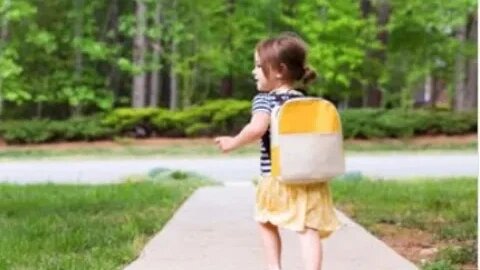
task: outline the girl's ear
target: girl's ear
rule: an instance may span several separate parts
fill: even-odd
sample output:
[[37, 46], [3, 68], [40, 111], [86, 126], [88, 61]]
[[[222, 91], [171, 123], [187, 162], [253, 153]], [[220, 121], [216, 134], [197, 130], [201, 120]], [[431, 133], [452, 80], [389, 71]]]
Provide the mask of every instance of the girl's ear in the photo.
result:
[[279, 80], [283, 80], [285, 77], [286, 71], [287, 73], [287, 68], [285, 64], [281, 63], [278, 67], [274, 67], [276, 68], [270, 66], [270, 72], [272, 76], [273, 74], [273, 79]]
[[288, 74], [288, 69], [286, 65], [284, 63], [280, 63], [279, 68], [279, 72], [281, 75], [280, 79], [281, 77], [283, 80], [286, 76], [284, 75]]

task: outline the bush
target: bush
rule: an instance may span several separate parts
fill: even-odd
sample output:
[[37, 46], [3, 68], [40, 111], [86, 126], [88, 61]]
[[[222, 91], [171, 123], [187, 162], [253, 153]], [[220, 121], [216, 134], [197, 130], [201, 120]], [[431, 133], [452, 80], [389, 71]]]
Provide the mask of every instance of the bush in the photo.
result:
[[380, 128], [375, 120], [381, 115], [383, 111], [379, 110], [369, 109], [359, 109], [357, 110], [350, 110], [342, 111], [340, 114], [342, 122], [343, 132], [345, 138], [364, 138], [385, 137], [386, 135], [384, 131]]
[[88, 141], [102, 139], [112, 138], [115, 133], [113, 129], [103, 126], [101, 117], [96, 117], [74, 118], [63, 121], [39, 120], [17, 121], [4, 122], [0, 124], [0, 136], [8, 143], [12, 144], [35, 143], [39, 143], [57, 141], [73, 141], [84, 140]]
[[441, 111], [414, 110], [410, 111], [396, 110], [353, 109], [341, 112], [343, 131], [345, 138], [401, 138], [410, 137], [416, 135], [440, 135], [438, 134], [453, 135], [464, 134], [476, 132], [477, 128], [477, 120], [476, 113], [471, 112], [465, 113], [457, 113]]
[[152, 123], [153, 127], [156, 131], [159, 136], [178, 137], [185, 136], [185, 130], [187, 126], [187, 118], [189, 117], [184, 114], [186, 113], [180, 112], [175, 113], [173, 112], [166, 111], [158, 114], [152, 119]]
[[154, 118], [160, 114], [164, 114], [169, 111], [164, 109], [154, 108], [120, 108], [114, 110], [110, 113], [104, 118], [102, 123], [107, 126], [113, 129], [121, 135], [128, 135], [139, 136], [143, 137], [150, 136], [153, 130], [152, 122]]
[[115, 134], [115, 130], [111, 128], [104, 125], [101, 117], [97, 116], [98, 117], [92, 117], [74, 118], [64, 122], [62, 121], [58, 121], [52, 122], [51, 127], [55, 132], [56, 136], [58, 140], [75, 141], [79, 140], [88, 141], [96, 140], [101, 139], [107, 139], [112, 138]]
[[153, 125], [160, 136], [207, 136], [217, 134], [232, 134], [237, 132], [249, 121], [250, 115], [250, 103], [246, 101], [230, 100], [216, 100], [209, 101], [202, 105], [192, 107], [180, 112], [167, 112], [159, 114], [153, 119]]
[[[251, 115], [250, 109], [251, 105], [249, 101], [228, 100], [215, 100], [180, 111], [173, 111], [157, 108], [122, 108], [114, 110], [106, 115], [99, 115], [62, 121], [39, 120], [23, 121], [13, 121], [0, 123], [0, 136], [9, 143], [37, 143], [53, 141], [93, 140], [117, 136], [140, 137], [187, 137], [236, 134], [248, 122]], [[340, 112], [343, 129], [344, 138], [401, 138], [419, 135], [431, 135], [444, 134], [448, 135], [472, 133], [477, 131], [477, 112], [455, 113], [444, 111], [416, 110], [407, 111], [403, 110], [365, 109], [352, 109]]]
[[51, 141], [55, 135], [53, 130], [49, 128], [51, 122], [47, 120], [39, 120], [37, 121], [34, 120], [30, 121], [14, 121], [10, 122], [2, 123], [0, 130], [2, 138], [8, 143], [38, 143]]
[[248, 123], [251, 116], [251, 103], [247, 102], [230, 101], [221, 107], [215, 113], [212, 118], [212, 122], [216, 129], [215, 130], [216, 133], [235, 133], [239, 132], [244, 125]]

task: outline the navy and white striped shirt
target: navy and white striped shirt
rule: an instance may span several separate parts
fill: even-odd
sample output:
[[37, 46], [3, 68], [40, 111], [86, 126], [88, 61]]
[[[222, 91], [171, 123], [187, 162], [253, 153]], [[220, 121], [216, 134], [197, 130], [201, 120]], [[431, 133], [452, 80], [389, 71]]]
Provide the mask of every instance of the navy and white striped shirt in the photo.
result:
[[[283, 102], [291, 98], [304, 96], [299, 92], [295, 91], [291, 91], [287, 93], [272, 93], [274, 92], [266, 93], [260, 93], [255, 96], [252, 101], [252, 114], [258, 112], [264, 112], [270, 114], [274, 107], [280, 105], [279, 97]], [[265, 145], [269, 143], [269, 139], [266, 143], [263, 139], [260, 144], [260, 168], [261, 174], [269, 174], [271, 171], [271, 162], [269, 154], [270, 145]], [[267, 132], [269, 137], [270, 127]]]

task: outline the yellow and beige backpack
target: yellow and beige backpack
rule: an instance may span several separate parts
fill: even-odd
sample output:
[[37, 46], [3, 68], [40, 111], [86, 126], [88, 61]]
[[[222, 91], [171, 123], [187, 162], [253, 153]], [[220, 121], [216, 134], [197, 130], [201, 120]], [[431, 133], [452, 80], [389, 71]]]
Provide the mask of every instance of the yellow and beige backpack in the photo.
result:
[[333, 104], [325, 99], [313, 97], [299, 97], [289, 99], [273, 109], [271, 115], [270, 143], [271, 175], [286, 184], [303, 184], [330, 181], [333, 177], [343, 174], [345, 170], [345, 161], [343, 149], [343, 139], [341, 121], [337, 110]]

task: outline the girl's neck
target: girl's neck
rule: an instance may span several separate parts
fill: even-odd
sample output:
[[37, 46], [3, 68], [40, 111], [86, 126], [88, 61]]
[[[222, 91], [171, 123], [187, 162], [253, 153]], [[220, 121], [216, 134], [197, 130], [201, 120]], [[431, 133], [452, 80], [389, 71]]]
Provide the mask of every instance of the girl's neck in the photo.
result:
[[283, 84], [279, 86], [272, 89], [271, 92], [272, 93], [279, 93], [284, 92], [290, 90], [292, 90], [293, 89], [291, 85], [287, 84]]

